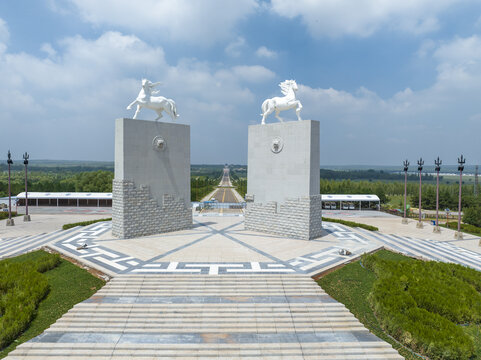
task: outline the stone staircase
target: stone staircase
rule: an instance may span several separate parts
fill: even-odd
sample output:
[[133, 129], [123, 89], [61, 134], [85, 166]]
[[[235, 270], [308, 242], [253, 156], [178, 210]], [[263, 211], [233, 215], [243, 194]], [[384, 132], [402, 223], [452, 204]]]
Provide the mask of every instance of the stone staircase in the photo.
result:
[[38, 249], [54, 241], [57, 241], [71, 235], [72, 232], [78, 231], [81, 227], [76, 227], [68, 230], [58, 230], [53, 232], [40, 234], [6, 238], [0, 238], [0, 259], [14, 256]]
[[301, 275], [118, 275], [88, 300], [78, 304], [41, 335], [19, 346], [9, 355], [8, 359], [128, 359], [278, 359], [403, 359], [392, 347], [372, 334], [341, 304], [331, 298], [309, 277]]

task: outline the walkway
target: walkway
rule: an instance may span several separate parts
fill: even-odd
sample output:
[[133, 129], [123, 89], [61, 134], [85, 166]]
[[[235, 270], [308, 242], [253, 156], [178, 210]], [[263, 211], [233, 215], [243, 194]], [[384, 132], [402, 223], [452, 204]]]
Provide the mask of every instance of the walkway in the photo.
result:
[[220, 276], [198, 275], [194, 277], [186, 275], [167, 276], [151, 275], [118, 275], [91, 298], [77, 305], [40, 336], [19, 346], [7, 359], [39, 359], [43, 358], [82, 359], [90, 358], [101, 359], [169, 358], [182, 359], [335, 359], [403, 359], [391, 346], [370, 333], [344, 306], [331, 298], [310, 278], [302, 275], [232, 275]]
[[[159, 357], [185, 359], [239, 358], [244, 359], [274, 358], [299, 359], [378, 359], [401, 358], [389, 345], [369, 333], [342, 305], [328, 296], [310, 277], [358, 258], [361, 254], [384, 247], [411, 255], [435, 260], [455, 262], [481, 270], [481, 253], [456, 246], [450, 242], [418, 238], [401, 233], [371, 232], [326, 222], [322, 223], [324, 231], [322, 238], [309, 241], [282, 238], [245, 230], [242, 217], [196, 217], [194, 227], [188, 230], [133, 239], [114, 239], [111, 234], [111, 222], [102, 222], [64, 232], [56, 232], [23, 238], [19, 237], [0, 240], [1, 252], [24, 251], [43, 243], [70, 257], [113, 276], [113, 280], [91, 298], [77, 305], [40, 336], [18, 347], [9, 358], [44, 359], [57, 357], [75, 359], [154, 358]], [[415, 224], [398, 227], [404, 231], [415, 231]], [[353, 253], [347, 257], [339, 254], [340, 249], [347, 249]], [[382, 222], [384, 217], [365, 221]], [[418, 235], [429, 234], [424, 228]], [[478, 242], [476, 237], [467, 241]]]

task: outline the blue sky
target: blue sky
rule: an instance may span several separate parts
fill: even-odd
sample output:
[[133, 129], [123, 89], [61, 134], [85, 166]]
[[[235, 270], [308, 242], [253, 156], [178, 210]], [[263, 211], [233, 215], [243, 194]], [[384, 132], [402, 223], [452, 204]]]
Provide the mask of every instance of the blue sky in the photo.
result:
[[[295, 79], [299, 85], [298, 98], [303, 104], [302, 118], [321, 121], [321, 165], [389, 165], [401, 163], [405, 157], [413, 161], [421, 156], [428, 162], [439, 155], [445, 164], [453, 164], [462, 152], [471, 164], [481, 163], [480, 139], [481, 127], [481, 2], [472, 0], [270, 0], [103, 0], [0, 1], [0, 126], [3, 152], [11, 149], [15, 159], [27, 150], [33, 159], [113, 160], [114, 118], [134, 116], [125, 107], [137, 96], [142, 76], [161, 83], [160, 95], [175, 99], [180, 115], [179, 122], [191, 125], [191, 163], [247, 163], [247, 125], [260, 123], [260, 106], [265, 98], [281, 95], [277, 84], [286, 79]], [[138, 118], [154, 119], [154, 112], [142, 110]], [[286, 119], [295, 119], [295, 112], [282, 113]], [[271, 115], [267, 122], [278, 121]]]

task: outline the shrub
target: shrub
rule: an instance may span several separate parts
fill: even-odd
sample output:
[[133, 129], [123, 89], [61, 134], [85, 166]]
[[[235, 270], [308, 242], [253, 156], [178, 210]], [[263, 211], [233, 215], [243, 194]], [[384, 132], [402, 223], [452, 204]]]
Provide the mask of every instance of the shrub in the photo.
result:
[[[461, 226], [461, 230], [465, 231], [469, 233], [481, 235], [481, 227], [476, 227], [478, 226], [467, 224], [463, 224], [462, 222]], [[458, 223], [457, 222], [449, 222], [447, 227], [451, 229], [457, 230]]]
[[328, 218], [322, 217], [322, 221], [326, 221], [331, 222], [338, 223], [351, 227], [357, 227], [365, 229], [371, 231], [376, 231], [380, 230], [377, 227], [365, 224], [339, 219]]
[[8, 259], [0, 262], [0, 349], [6, 346], [16, 338], [23, 331], [24, 331], [36, 314], [36, 309], [41, 300], [46, 296], [49, 290], [48, 279], [40, 272], [44, 272], [54, 267], [59, 263], [60, 259], [58, 255], [43, 253], [43, 255], [32, 261], [18, 262]]
[[62, 229], [65, 230], [78, 226], [85, 226], [99, 222], [107, 221], [111, 221], [113, 219], [111, 218], [103, 218], [105, 219], [101, 219], [86, 221], [80, 222], [67, 224], [63, 225]]
[[433, 359], [469, 359], [474, 351], [474, 345], [472, 339], [464, 333], [457, 323], [481, 323], [481, 295], [477, 292], [481, 290], [481, 274], [473, 269], [456, 264], [450, 264], [434, 262], [424, 262], [412, 259], [400, 261], [385, 260], [375, 255], [363, 255], [362, 260], [365, 267], [373, 271], [377, 277], [369, 297], [370, 303], [383, 328], [399, 341], [410, 347], [414, 350], [428, 356]]
[[[0, 220], [7, 219], [8, 217], [8, 211], [0, 211]], [[15, 217], [20, 215], [17, 215], [17, 212], [12, 211], [12, 215], [10, 216]]]
[[478, 227], [481, 227], [481, 207], [476, 206], [474, 207], [469, 207], [465, 209], [464, 208], [462, 220], [464, 223]]

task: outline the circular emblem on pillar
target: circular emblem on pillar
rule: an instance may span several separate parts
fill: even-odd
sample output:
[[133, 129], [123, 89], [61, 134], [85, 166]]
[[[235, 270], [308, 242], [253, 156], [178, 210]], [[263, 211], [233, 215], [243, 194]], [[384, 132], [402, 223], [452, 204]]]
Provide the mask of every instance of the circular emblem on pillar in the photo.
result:
[[162, 137], [158, 136], [156, 136], [153, 140], [152, 145], [154, 150], [161, 151], [162, 151], [165, 149], [166, 145], [165, 141]]
[[283, 142], [282, 138], [278, 137], [276, 137], [272, 139], [271, 146], [271, 151], [275, 153], [280, 153], [278, 152], [282, 151], [283, 146]]

